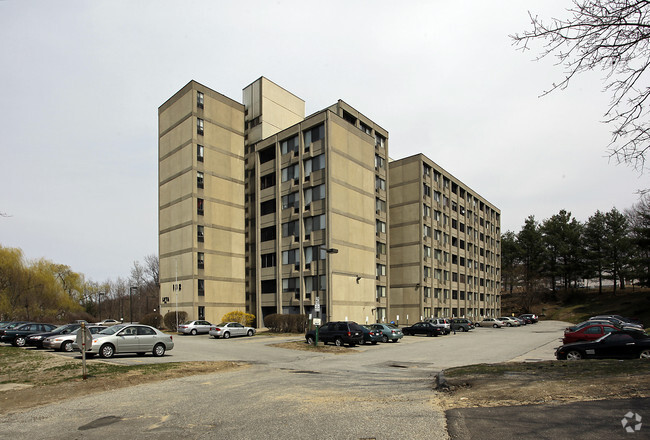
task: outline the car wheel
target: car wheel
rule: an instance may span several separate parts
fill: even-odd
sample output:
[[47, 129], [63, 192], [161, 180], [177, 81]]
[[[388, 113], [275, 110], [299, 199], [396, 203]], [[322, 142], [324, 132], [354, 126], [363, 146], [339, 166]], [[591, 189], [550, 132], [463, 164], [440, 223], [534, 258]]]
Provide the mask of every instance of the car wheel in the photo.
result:
[[66, 352], [71, 352], [73, 351], [72, 342], [70, 341], [66, 341], [61, 345], [60, 350]]
[[312, 337], [311, 335], [306, 337], [306, 343], [310, 345], [314, 345], [315, 340], [313, 336]]
[[115, 351], [113, 346], [110, 344], [104, 344], [100, 349], [99, 354], [100, 352], [101, 357], [105, 358], [109, 358], [113, 357]]
[[26, 340], [24, 337], [20, 336], [19, 336], [15, 338], [13, 345], [19, 347], [24, 347], [26, 344]]
[[582, 358], [582, 354], [578, 351], [572, 350], [567, 353], [566, 358], [568, 360], [581, 360]]
[[481, 325], [479, 323], [475, 323], [475, 327], [480, 327]]
[[195, 336], [197, 334], [197, 330], [196, 329], [192, 329], [190, 333], [191, 333], [191, 335]]
[[459, 331], [460, 330], [461, 332], [465, 332], [468, 330], [464, 327], [460, 327]]
[[494, 328], [498, 328], [499, 326], [496, 324], [493, 325]]
[[642, 359], [650, 359], [650, 350], [644, 350], [640, 352], [639, 358]]
[[341, 338], [336, 338], [334, 342], [336, 346], [343, 346], [343, 340], [342, 342]]
[[382, 336], [382, 341], [383, 343], [387, 343], [389, 339], [387, 339], [389, 338], [385, 335]]
[[254, 335], [254, 331], [252, 330], [248, 330], [247, 335], [247, 336], [252, 337]]
[[137, 352], [137, 355], [140, 356], [144, 356], [145, 354], [145, 352]]
[[166, 350], [165, 345], [161, 343], [159, 343], [155, 345], [153, 349], [153, 356], [158, 357], [160, 357], [164, 355]]
[[359, 344], [360, 345], [364, 345], [366, 343], [365, 340], [361, 340]]
[[224, 339], [228, 339], [230, 337], [230, 333], [228, 332], [224, 332], [223, 337]]
[[399, 339], [392, 339], [391, 342], [396, 343], [400, 342], [399, 341]]

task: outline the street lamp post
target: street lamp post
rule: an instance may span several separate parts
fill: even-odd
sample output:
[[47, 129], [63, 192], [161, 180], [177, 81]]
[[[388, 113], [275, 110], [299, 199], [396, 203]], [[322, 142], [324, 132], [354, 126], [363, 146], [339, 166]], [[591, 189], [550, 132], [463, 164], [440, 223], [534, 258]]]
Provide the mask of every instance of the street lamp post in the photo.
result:
[[[326, 254], [331, 254], [338, 253], [338, 249], [332, 248], [326, 248], [322, 246], [318, 246], [318, 249], [316, 263], [316, 302], [319, 308], [318, 311], [318, 318], [320, 318], [320, 298], [319, 294], [320, 290], [320, 276], [319, 271], [321, 250], [325, 251]], [[318, 344], [319, 330], [319, 326], [316, 326], [315, 331], [315, 346], [319, 345]]]
[[102, 320], [101, 315], [101, 299], [102, 295], [105, 295], [105, 293], [100, 291], [99, 293], [98, 291], [98, 309], [99, 321], [101, 321]]

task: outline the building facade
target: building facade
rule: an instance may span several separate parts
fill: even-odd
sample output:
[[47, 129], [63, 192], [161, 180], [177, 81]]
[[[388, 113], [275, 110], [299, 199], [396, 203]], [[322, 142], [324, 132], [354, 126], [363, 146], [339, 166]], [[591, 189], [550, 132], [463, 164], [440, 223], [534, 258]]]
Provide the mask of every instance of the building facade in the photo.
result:
[[[264, 317], [274, 313], [308, 314], [328, 320], [351, 320], [363, 323], [429, 316], [493, 316], [498, 305], [499, 211], [421, 154], [389, 163], [387, 131], [342, 100], [306, 117], [304, 101], [263, 76], [243, 89], [242, 105], [192, 80], [159, 108], [159, 240], [162, 313], [177, 309], [187, 312], [190, 319], [220, 320], [224, 313], [239, 310], [254, 314], [260, 327]], [[464, 220], [461, 233], [458, 226], [470, 211], [480, 226]], [[443, 242], [432, 241], [434, 231], [439, 229]], [[440, 210], [439, 224], [431, 210]], [[441, 206], [434, 204], [439, 191]], [[432, 260], [440, 250], [440, 260]], [[456, 250], [462, 239], [464, 248]]]
[[500, 210], [424, 155], [420, 154], [390, 162], [391, 261], [391, 301], [393, 314], [405, 320], [419, 320], [431, 317], [497, 317], [501, 314], [500, 293]]

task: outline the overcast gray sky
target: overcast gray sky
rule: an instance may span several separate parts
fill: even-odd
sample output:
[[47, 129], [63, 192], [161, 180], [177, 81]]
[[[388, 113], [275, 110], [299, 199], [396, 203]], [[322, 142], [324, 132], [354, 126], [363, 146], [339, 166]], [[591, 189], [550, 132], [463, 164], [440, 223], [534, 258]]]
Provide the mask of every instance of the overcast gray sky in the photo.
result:
[[582, 222], [597, 210], [626, 209], [637, 201], [636, 190], [648, 187], [648, 176], [609, 161], [606, 152], [611, 127], [601, 123], [609, 101], [603, 90], [601, 71], [578, 77], [567, 90], [540, 98], [541, 92], [562, 78], [562, 69], [550, 59], [534, 63], [535, 52], [522, 53], [513, 47], [507, 35], [529, 29], [528, 9], [542, 16], [565, 17], [570, 0], [376, 1], [132, 1], [40, 1], [0, 0], [0, 213], [0, 246], [21, 248], [27, 259], [45, 258], [66, 265], [96, 281], [128, 276], [134, 261], [157, 252], [157, 108], [192, 78], [240, 102], [242, 88], [263, 75], [305, 100], [307, 115], [343, 99], [390, 132], [390, 156], [396, 159], [422, 152], [502, 210], [502, 230], [519, 231], [528, 214], [543, 220], [565, 208]]

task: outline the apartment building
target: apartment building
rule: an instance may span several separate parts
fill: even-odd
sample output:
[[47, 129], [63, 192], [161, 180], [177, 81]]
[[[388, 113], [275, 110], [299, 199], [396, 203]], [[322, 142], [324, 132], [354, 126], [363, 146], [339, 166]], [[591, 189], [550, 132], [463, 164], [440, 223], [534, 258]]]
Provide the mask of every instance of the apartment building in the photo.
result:
[[465, 317], [474, 318], [499, 316], [501, 312], [500, 291], [500, 211], [477, 193], [423, 154], [389, 162], [390, 187], [391, 279], [391, 315], [400, 315], [401, 321], [425, 319], [429, 317]]
[[[343, 100], [305, 117], [305, 102], [263, 76], [243, 89], [243, 105], [192, 80], [159, 108], [159, 245], [162, 313], [179, 309], [193, 319], [220, 321], [224, 313], [239, 310], [254, 314], [260, 327], [265, 316], [275, 313], [308, 314], [326, 320], [383, 321], [430, 316], [473, 316], [498, 314], [499, 211], [427, 158], [420, 155], [389, 163], [387, 131]], [[442, 241], [436, 242], [437, 230]]]

